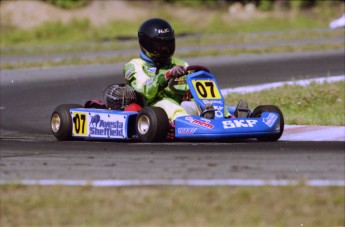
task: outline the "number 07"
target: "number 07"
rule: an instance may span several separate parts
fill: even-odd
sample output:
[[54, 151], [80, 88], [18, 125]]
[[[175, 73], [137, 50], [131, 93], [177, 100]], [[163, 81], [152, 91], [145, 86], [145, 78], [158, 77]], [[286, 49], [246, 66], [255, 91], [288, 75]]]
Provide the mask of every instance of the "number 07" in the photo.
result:
[[194, 85], [196, 90], [198, 94], [201, 98], [211, 98], [209, 99], [216, 98], [220, 98], [220, 95], [218, 90], [215, 86], [214, 82], [210, 81], [196, 81]]

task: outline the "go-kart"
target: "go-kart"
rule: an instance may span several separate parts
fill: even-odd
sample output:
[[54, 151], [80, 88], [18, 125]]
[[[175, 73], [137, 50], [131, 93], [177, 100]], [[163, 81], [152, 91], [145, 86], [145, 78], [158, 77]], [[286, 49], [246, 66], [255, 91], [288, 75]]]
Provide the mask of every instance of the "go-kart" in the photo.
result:
[[[224, 117], [224, 107], [233, 116], [236, 110], [236, 106], [225, 106], [223, 97], [215, 78], [206, 67], [198, 66], [189, 66], [186, 70], [190, 72], [185, 78], [188, 88], [193, 99], [203, 112], [200, 116], [192, 115], [184, 116], [176, 118], [174, 122], [169, 121], [166, 113], [162, 108], [133, 103], [138, 108], [120, 109], [116, 110], [107, 108], [105, 104], [90, 105], [94, 101], [88, 101], [84, 106], [77, 104], [67, 104], [59, 105], [54, 111], [51, 117], [51, 124], [52, 134], [59, 140], [85, 139], [98, 140], [138, 140], [144, 142], [149, 142], [166, 141], [170, 139], [187, 140], [201, 140], [205, 141], [209, 140], [228, 139], [255, 138], [261, 141], [277, 141], [282, 135], [284, 128], [284, 118], [282, 113], [278, 107], [271, 105], [263, 105], [256, 107], [253, 111], [246, 109], [241, 111], [247, 111], [247, 117], [244, 118]], [[182, 92], [175, 88], [174, 80], [173, 79], [168, 82], [169, 88], [176, 93]], [[205, 110], [206, 105], [211, 103], [214, 108]], [[203, 117], [212, 111], [212, 119]]]

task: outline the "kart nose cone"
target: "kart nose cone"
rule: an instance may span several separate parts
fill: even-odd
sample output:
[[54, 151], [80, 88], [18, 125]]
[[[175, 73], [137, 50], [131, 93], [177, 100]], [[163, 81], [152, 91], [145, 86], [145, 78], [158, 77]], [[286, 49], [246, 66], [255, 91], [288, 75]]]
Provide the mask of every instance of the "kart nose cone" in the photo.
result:
[[51, 127], [53, 131], [53, 132], [57, 133], [59, 130], [60, 126], [60, 122], [61, 122], [60, 118], [58, 114], [54, 114], [51, 119]]
[[146, 134], [148, 131], [150, 127], [150, 120], [147, 116], [143, 115], [139, 117], [137, 126], [138, 128], [139, 133], [142, 134]]

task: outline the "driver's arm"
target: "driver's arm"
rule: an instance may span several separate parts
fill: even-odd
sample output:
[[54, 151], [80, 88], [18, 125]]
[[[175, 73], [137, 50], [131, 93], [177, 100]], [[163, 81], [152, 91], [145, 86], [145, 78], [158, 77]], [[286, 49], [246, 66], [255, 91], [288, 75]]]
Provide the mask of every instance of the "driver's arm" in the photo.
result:
[[165, 76], [165, 73], [160, 73], [156, 75], [152, 74], [153, 75], [148, 75], [149, 73], [144, 71], [143, 66], [143, 64], [140, 64], [141, 62], [134, 59], [135, 60], [133, 60], [126, 64], [123, 70], [125, 76], [125, 80], [140, 94], [144, 96], [149, 102], [155, 99], [159, 91], [166, 87], [167, 83]]

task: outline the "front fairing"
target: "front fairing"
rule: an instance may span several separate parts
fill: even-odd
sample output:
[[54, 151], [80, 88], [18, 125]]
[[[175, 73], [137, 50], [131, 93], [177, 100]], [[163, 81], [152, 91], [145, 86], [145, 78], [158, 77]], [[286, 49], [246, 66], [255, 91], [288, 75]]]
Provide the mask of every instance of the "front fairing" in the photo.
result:
[[225, 138], [256, 138], [265, 135], [274, 134], [279, 133], [280, 127], [279, 129], [280, 122], [279, 115], [276, 113], [264, 112], [260, 118], [220, 118], [210, 119], [202, 118], [198, 116], [186, 116], [180, 117], [175, 120], [175, 137], [179, 139], [208, 139], [212, 138], [216, 139]]

